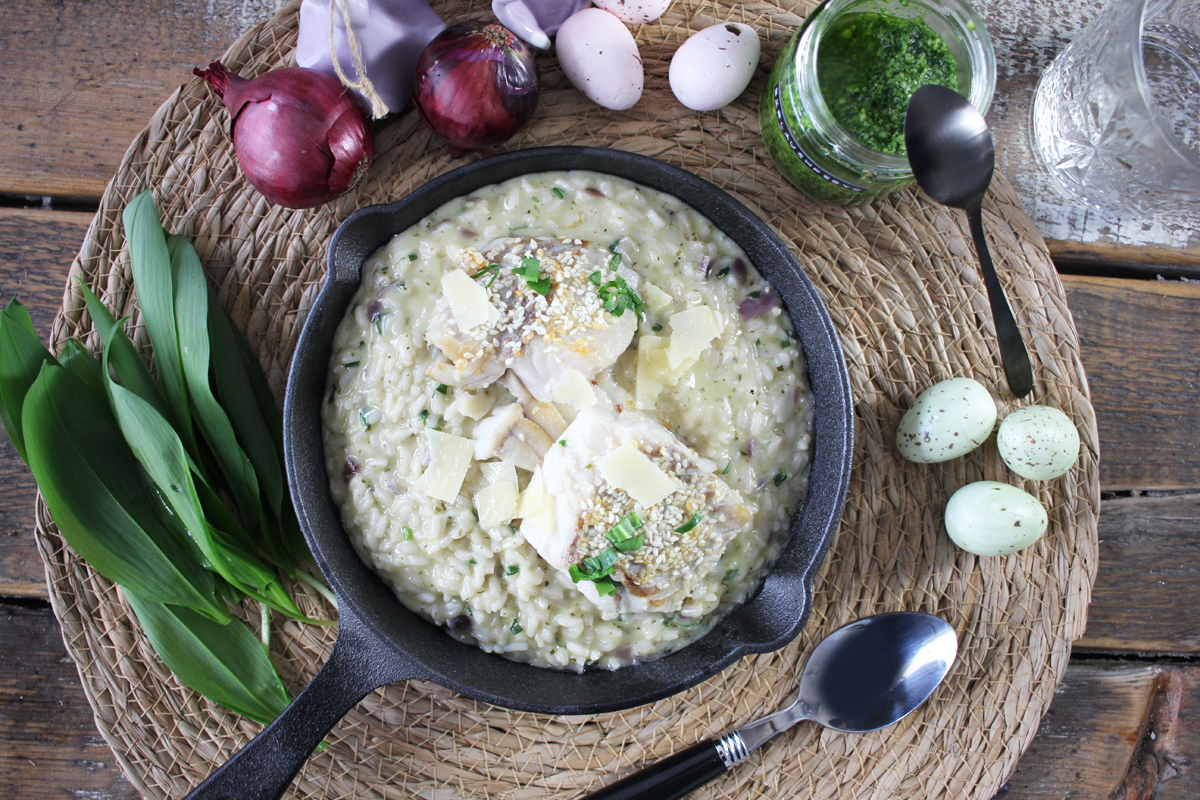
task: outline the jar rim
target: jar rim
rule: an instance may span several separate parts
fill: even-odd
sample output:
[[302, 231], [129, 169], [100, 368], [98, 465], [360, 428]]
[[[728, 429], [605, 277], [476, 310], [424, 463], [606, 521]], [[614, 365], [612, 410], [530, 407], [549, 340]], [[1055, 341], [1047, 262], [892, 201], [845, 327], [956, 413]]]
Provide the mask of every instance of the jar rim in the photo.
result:
[[[993, 47], [984, 21], [977, 11], [965, 0], [824, 0], [810, 15], [803, 29], [794, 55], [797, 80], [802, 86], [801, 96], [807, 113], [831, 137], [834, 146], [859, 162], [873, 165], [892, 177], [911, 174], [907, 156], [885, 153], [866, 146], [849, 133], [833, 115], [820, 89], [816, 67], [820, 42], [825, 31], [842, 15], [858, 11], [860, 6], [871, 6], [864, 11], [886, 12], [889, 5], [920, 12], [922, 17], [933, 15], [952, 26], [961, 35], [971, 68], [970, 102], [982, 116], [990, 107], [995, 85], [995, 59]], [[797, 68], [802, 58], [812, 66], [810, 70]]]

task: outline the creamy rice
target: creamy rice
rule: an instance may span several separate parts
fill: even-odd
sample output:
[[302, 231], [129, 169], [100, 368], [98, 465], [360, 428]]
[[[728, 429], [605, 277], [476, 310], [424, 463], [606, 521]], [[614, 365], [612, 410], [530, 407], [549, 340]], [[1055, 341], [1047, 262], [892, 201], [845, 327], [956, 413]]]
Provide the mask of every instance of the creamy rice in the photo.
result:
[[[327, 464], [333, 494], [357, 551], [393, 588], [402, 602], [462, 640], [515, 660], [558, 669], [613, 668], [659, 657], [698, 637], [757, 589], [784, 541], [790, 518], [806, 495], [811, 442], [811, 407], [803, 360], [786, 315], [777, 306], [755, 319], [742, 320], [738, 305], [769, 289], [738, 247], [707, 220], [674, 197], [613, 177], [585, 171], [526, 175], [451, 201], [377, 251], [364, 266], [362, 285], [336, 335], [324, 416]], [[508, 237], [571, 237], [621, 253], [621, 269], [647, 305], [631, 349], [593, 380], [619, 402], [633, 405], [641, 337], [670, 335], [671, 315], [702, 304], [710, 307], [722, 332], [675, 385], [664, 385], [653, 408], [643, 409], [701, 456], [716, 462], [718, 475], [741, 496], [753, 522], [735, 536], [714, 568], [676, 611], [606, 612], [587, 599], [564, 573], [550, 566], [519, 532], [519, 519], [484, 530], [477, 521], [473, 498], [486, 482], [480, 464], [472, 463], [456, 500], [444, 503], [413, 487], [428, 465], [430, 428], [471, 439], [479, 423], [461, 411], [465, 390], [437, 384], [426, 372], [442, 355], [425, 338], [444, 274], [459, 267], [461, 251]], [[514, 399], [499, 382], [486, 389], [485, 400], [498, 408]], [[518, 471], [522, 490], [530, 473]]]

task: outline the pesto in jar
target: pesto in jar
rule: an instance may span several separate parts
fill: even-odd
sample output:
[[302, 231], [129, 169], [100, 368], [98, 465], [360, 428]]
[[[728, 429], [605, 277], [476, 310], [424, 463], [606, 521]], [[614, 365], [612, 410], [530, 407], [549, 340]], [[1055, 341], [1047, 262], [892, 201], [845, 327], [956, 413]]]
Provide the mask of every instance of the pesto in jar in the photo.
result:
[[850, 135], [871, 149], [900, 156], [905, 152], [903, 130], [906, 107], [913, 92], [922, 85], [937, 84], [957, 90], [957, 65], [948, 47], [922, 18], [910, 19], [883, 13], [862, 12], [845, 15], [832, 24], [821, 41], [817, 59], [817, 76], [820, 90], [834, 118]]

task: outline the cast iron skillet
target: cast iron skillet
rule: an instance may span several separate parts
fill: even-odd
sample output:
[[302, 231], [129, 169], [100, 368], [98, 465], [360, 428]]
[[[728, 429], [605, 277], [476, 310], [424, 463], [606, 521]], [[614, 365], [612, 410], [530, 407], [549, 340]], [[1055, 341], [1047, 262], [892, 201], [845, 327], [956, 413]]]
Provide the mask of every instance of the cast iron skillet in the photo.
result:
[[[840, 521], [851, 468], [853, 427], [851, 391], [839, 341], [825, 307], [795, 259], [768, 226], [725, 192], [689, 173], [645, 156], [602, 148], [550, 147], [514, 152], [478, 161], [438, 177], [396, 203], [361, 208], [338, 228], [329, 247], [327, 280], [305, 323], [292, 362], [284, 408], [286, 466], [294, 504], [314, 557], [338, 598], [339, 632], [331, 657], [309, 685], [275, 722], [188, 796], [197, 800], [278, 798], [312, 750], [345, 713], [378, 685], [409, 679], [430, 680], [469, 697], [511, 709], [549, 714], [591, 714], [620, 710], [657, 700], [695, 685], [746, 654], [776, 650], [791, 641], [804, 626], [810, 611], [813, 579]], [[360, 282], [363, 261], [397, 233], [411, 226], [451, 199], [525, 173], [584, 169], [623, 177], [679, 197], [706, 216], [737, 243], [783, 299], [806, 356], [814, 408], [813, 454], [808, 499], [791, 523], [790, 538], [759, 593], [701, 639], [662, 659], [613, 671], [559, 672], [513, 662], [452, 639], [445, 631], [407, 610], [353, 550], [330, 494], [323, 449], [321, 413], [334, 334]]]

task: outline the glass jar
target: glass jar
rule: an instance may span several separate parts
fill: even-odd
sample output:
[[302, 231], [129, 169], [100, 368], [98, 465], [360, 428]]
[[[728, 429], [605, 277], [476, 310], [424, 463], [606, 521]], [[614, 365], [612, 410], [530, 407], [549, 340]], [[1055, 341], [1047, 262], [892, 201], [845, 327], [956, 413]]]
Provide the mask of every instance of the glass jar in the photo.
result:
[[864, 144], [837, 121], [819, 86], [817, 66], [822, 39], [838, 19], [856, 13], [883, 14], [906, 19], [921, 18], [944, 43], [955, 61], [957, 88], [982, 115], [989, 108], [995, 86], [995, 59], [991, 41], [981, 16], [964, 0], [826, 0], [811, 13], [777, 59], [762, 93], [759, 112], [763, 138], [772, 159], [789, 182], [814, 198], [843, 205], [858, 205], [907, 188], [914, 180], [906, 155], [886, 153]]

